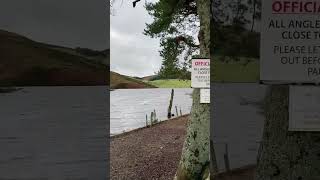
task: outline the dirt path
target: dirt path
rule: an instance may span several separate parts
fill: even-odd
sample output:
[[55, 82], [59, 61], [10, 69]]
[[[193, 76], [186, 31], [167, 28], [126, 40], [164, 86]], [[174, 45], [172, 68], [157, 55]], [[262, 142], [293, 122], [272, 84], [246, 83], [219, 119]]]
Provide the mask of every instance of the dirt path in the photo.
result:
[[110, 171], [111, 175], [111, 179], [118, 180], [129, 180], [133, 179], [146, 180], [158, 179], [163, 180], [168, 180], [173, 179], [179, 162], [186, 132], [186, 125], [188, 116], [183, 116], [178, 118], [169, 120], [148, 128], [144, 128], [120, 135], [111, 138], [111, 149], [110, 151], [111, 167]]

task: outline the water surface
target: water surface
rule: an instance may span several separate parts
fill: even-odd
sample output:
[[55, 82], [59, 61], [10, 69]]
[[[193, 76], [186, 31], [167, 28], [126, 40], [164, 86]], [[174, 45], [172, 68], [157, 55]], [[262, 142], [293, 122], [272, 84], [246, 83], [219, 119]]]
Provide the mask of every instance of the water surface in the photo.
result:
[[[166, 120], [170, 97], [171, 93], [171, 89], [161, 88], [154, 89], [120, 89], [111, 91], [110, 98], [110, 131], [112, 135], [118, 134], [123, 132], [142, 127], [146, 126], [146, 113], [149, 119], [152, 111], [156, 110], [157, 118], [160, 120]], [[179, 115], [181, 108], [182, 114], [189, 114], [191, 109], [192, 103], [192, 98], [191, 96], [192, 92], [192, 88], [178, 88], [174, 90], [174, 96], [173, 100], [172, 113], [176, 114], [175, 106], [177, 106]]]
[[107, 93], [107, 87], [98, 86], [96, 87], [26, 87], [22, 90], [11, 93], [0, 94], [0, 113], [1, 117], [0, 134], [0, 179], [45, 179], [54, 180], [75, 179], [106, 179], [107, 157], [106, 153], [108, 148], [106, 143], [107, 133], [107, 102], [109, 101]]
[[211, 118], [211, 138], [214, 142], [215, 152], [219, 170], [224, 172], [225, 168], [224, 155], [226, 152], [226, 144], [228, 145], [230, 168], [239, 168], [247, 165], [256, 164], [256, 160], [261, 139], [262, 138], [264, 121], [265, 119], [262, 113], [263, 109], [261, 105], [265, 96], [266, 90], [266, 86], [252, 83], [235, 83], [221, 84], [217, 83], [213, 85], [213, 102], [211, 108], [212, 113]]

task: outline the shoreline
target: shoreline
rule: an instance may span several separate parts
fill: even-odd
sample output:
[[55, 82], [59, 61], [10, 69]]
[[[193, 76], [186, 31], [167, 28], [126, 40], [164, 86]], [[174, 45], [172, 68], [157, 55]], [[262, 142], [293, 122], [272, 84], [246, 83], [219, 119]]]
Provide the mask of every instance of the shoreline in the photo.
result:
[[136, 129], [110, 137], [110, 179], [155, 179], [164, 180], [173, 179], [175, 175], [180, 159], [183, 146], [185, 139], [189, 114], [163, 121], [149, 127], [144, 127]]
[[163, 123], [168, 122], [166, 121], [176, 120], [182, 118], [184, 118], [190, 116], [190, 114], [184, 114], [184, 115], [177, 117], [169, 119], [163, 120], [151, 126], [147, 126], [141, 127], [134, 129], [118, 134], [116, 134], [112, 136], [110, 134], [110, 139], [117, 138], [123, 136], [125, 136], [129, 134], [134, 133], [137, 131], [143, 130], [144, 129], [153, 127], [161, 125]]
[[23, 88], [9, 87], [0, 87], [0, 93], [10, 93], [18, 91], [23, 90]]

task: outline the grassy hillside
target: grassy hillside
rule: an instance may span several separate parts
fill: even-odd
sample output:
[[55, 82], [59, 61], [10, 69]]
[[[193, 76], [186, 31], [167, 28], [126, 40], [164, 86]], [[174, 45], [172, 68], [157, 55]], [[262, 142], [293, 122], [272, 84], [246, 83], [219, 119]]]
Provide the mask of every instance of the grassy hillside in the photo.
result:
[[171, 79], [164, 79], [160, 80], [148, 81], [148, 83], [160, 88], [190, 88], [191, 86], [191, 80], [187, 80]]
[[69, 48], [60, 47], [36, 42], [14, 33], [0, 30], [0, 86], [24, 86], [47, 85], [106, 85], [107, 81], [106, 74], [108, 74], [108, 67], [100, 62], [92, 59], [80, 54], [75, 53]]
[[137, 79], [127, 76], [122, 75], [114, 72], [110, 72], [110, 87], [113, 89], [128, 89], [145, 88], [155, 88], [157, 87], [152, 85]]
[[63, 52], [73, 55], [88, 59], [94, 62], [102, 64], [109, 65], [110, 54], [110, 50], [98, 51], [92, 50], [85, 48], [70, 48], [58, 46], [45, 44], [42, 44], [43, 46], [57, 50]]

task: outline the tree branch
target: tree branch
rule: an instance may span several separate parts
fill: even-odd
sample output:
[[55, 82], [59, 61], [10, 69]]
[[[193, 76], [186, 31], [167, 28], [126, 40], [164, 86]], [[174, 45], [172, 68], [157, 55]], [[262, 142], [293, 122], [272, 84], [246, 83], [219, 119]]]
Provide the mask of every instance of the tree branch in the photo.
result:
[[137, 7], [136, 6], [136, 3], [142, 0], [136, 0], [134, 1], [133, 2], [133, 8]]
[[196, 44], [195, 44], [185, 37], [181, 35], [179, 37], [178, 35], [175, 39], [177, 44], [179, 44], [181, 41], [188, 45], [188, 46], [193, 47], [199, 48], [201, 46]]

